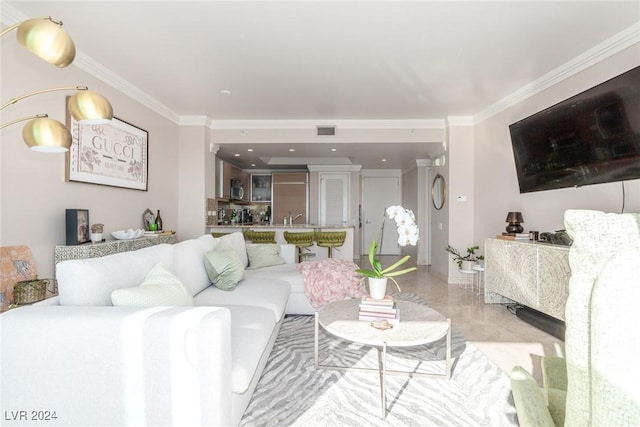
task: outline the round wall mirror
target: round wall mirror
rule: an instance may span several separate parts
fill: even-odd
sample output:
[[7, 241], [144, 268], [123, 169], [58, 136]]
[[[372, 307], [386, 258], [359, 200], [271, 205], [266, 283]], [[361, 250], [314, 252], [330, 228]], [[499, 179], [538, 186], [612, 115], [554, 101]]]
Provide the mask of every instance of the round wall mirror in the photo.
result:
[[446, 197], [446, 185], [444, 177], [440, 174], [437, 174], [433, 181], [431, 192], [432, 198], [432, 202], [435, 209], [440, 210], [444, 205]]

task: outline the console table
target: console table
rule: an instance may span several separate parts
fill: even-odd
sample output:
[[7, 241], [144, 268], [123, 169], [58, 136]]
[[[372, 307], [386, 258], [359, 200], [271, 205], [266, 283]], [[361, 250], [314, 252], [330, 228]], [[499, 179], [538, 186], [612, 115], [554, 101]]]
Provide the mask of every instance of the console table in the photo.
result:
[[553, 317], [565, 321], [565, 307], [569, 289], [570, 269], [568, 259], [569, 247], [529, 241], [514, 241], [489, 238], [485, 240], [485, 302], [490, 303], [514, 301]]
[[177, 239], [174, 233], [169, 235], [165, 235], [153, 237], [142, 237], [137, 239], [105, 241], [98, 243], [90, 243], [79, 245], [61, 245], [55, 246], [54, 259], [54, 264], [67, 260], [83, 259], [100, 257], [117, 253], [131, 251], [151, 246], [165, 243], [170, 244], [176, 243]]

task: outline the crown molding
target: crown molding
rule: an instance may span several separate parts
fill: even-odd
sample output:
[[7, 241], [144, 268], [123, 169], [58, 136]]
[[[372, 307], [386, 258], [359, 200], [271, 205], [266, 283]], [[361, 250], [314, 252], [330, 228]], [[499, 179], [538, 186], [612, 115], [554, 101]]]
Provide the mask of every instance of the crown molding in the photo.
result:
[[140, 89], [136, 86], [82, 52], [78, 51], [75, 59], [72, 65], [82, 70], [106, 83], [112, 87], [171, 121], [180, 125], [180, 117], [171, 109]]
[[473, 116], [474, 122], [479, 123], [568, 78], [606, 59], [615, 54], [640, 42], [640, 21], [597, 45], [571, 60], [496, 102]]
[[445, 120], [437, 119], [427, 119], [423, 120], [419, 119], [396, 120], [310, 120], [211, 120], [211, 125], [212, 129], [230, 130], [237, 129], [314, 129], [318, 126], [334, 126], [339, 129], [441, 129], [445, 127]]
[[474, 119], [472, 116], [448, 116], [446, 119], [447, 126], [472, 126], [475, 124]]
[[181, 126], [208, 126], [210, 122], [209, 117], [202, 115], [198, 116], [180, 116], [178, 124]]

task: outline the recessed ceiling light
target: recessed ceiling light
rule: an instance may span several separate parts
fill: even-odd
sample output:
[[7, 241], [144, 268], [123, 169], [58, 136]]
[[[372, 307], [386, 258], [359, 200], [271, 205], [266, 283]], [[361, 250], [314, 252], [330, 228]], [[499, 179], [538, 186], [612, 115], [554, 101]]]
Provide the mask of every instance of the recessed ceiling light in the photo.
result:
[[296, 150], [292, 148], [291, 149], [290, 147], [289, 152], [293, 152]]
[[384, 158], [380, 160], [383, 162], [386, 162], [387, 160], [388, 159]]
[[247, 149], [248, 152], [252, 152], [255, 151], [251, 148]]
[[246, 135], [246, 131], [244, 130], [242, 130], [240, 131], [241, 135]]
[[239, 153], [235, 153], [234, 156], [235, 157], [240, 157], [240, 154]]
[[331, 150], [332, 152], [336, 152], [338, 150], [336, 148], [332, 148]]
[[256, 167], [256, 165], [257, 164], [253, 163], [252, 162], [251, 167]]
[[223, 95], [230, 95], [232, 92], [230, 90], [226, 90], [224, 89], [219, 92]]

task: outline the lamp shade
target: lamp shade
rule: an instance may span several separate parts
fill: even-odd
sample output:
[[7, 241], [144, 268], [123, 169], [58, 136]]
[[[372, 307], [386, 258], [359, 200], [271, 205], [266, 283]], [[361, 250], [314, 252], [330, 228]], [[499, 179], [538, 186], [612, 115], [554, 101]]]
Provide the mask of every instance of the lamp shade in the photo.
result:
[[524, 221], [521, 212], [509, 212], [505, 221], [505, 222], [514, 223], [523, 223]]
[[77, 92], [69, 98], [68, 107], [70, 112], [74, 119], [83, 123], [102, 124], [107, 123], [113, 119], [113, 110], [111, 105], [108, 100], [99, 94], [88, 90], [82, 90]]
[[46, 18], [36, 18], [22, 22], [17, 29], [17, 39], [20, 44], [33, 53], [48, 62], [58, 67], [62, 68], [67, 66], [73, 62], [76, 52], [75, 46], [69, 35], [57, 24]]
[[22, 131], [24, 142], [34, 151], [49, 152], [66, 152], [70, 148], [72, 140], [70, 133], [67, 128], [58, 121], [48, 118], [38, 118], [27, 122]]

